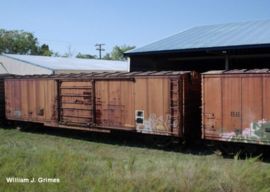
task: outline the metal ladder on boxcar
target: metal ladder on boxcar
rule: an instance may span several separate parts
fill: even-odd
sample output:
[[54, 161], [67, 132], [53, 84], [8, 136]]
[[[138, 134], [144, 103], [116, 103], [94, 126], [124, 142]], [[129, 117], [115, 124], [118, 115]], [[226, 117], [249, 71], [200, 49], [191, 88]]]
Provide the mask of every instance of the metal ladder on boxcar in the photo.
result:
[[176, 132], [180, 122], [179, 123], [180, 117], [180, 90], [179, 79], [170, 79], [170, 115], [170, 128], [172, 133]]

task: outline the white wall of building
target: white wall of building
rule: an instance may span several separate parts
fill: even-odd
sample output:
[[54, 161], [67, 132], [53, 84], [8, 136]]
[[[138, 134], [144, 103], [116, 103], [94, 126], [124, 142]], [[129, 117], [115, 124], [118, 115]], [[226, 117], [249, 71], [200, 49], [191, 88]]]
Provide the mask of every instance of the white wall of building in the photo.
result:
[[14, 59], [10, 58], [0, 55], [0, 65], [1, 71], [0, 69], [0, 74], [7, 73], [20, 75], [24, 75], [41, 74], [51, 74], [54, 72], [50, 69], [48, 69], [24, 62]]

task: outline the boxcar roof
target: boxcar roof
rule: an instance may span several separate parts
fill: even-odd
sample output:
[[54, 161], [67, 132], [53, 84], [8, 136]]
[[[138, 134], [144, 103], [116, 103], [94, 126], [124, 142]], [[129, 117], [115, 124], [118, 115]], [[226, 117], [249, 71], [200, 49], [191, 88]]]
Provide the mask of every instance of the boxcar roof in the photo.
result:
[[185, 74], [192, 73], [189, 71], [148, 71], [146, 72], [102, 72], [82, 73], [61, 74], [43, 75], [11, 75], [6, 78], [11, 79], [34, 79], [43, 78], [62, 79], [66, 79], [70, 78], [72, 79], [81, 78], [85, 79], [89, 78], [102, 79], [121, 78], [133, 78], [139, 76], [179, 76]]
[[266, 73], [270, 73], [270, 69], [253, 69], [249, 70], [245, 69], [236, 69], [232, 70], [225, 70], [213, 71], [209, 71], [201, 74], [206, 75], [217, 75], [232, 74], [251, 74]]

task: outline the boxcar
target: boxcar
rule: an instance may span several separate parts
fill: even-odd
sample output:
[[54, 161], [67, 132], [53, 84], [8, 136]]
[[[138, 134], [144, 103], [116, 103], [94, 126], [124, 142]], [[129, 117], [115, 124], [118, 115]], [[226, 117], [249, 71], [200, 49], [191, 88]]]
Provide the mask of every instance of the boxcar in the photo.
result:
[[261, 70], [242, 70], [220, 71], [212, 71], [202, 74], [202, 135], [203, 139], [212, 140], [232, 142], [256, 144], [270, 145], [270, 77], [270, 73], [268, 69]]
[[23, 76], [18, 76], [5, 79], [6, 118], [10, 120], [41, 123], [47, 126], [95, 131], [102, 131], [109, 132], [113, 130], [122, 130], [157, 135], [164, 135], [178, 137], [183, 137], [189, 135], [196, 136], [200, 134], [200, 108], [200, 79], [199, 75], [193, 72], [184, 72], [168, 71], [164, 72], [102, 73], [49, 75]]
[[8, 77], [12, 77], [14, 75], [6, 74], [0, 74], [0, 124], [3, 125], [6, 123], [5, 112], [5, 92], [4, 83], [4, 79]]

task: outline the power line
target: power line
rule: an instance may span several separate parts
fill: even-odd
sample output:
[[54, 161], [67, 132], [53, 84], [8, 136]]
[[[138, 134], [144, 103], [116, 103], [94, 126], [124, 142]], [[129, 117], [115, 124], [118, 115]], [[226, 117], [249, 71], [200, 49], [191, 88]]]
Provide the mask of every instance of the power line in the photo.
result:
[[101, 52], [106, 50], [101, 47], [105, 45], [106, 44], [98, 44], [98, 43], [94, 46], [96, 46], [96, 50], [100, 51], [99, 52], [99, 59], [103, 58], [101, 56]]

